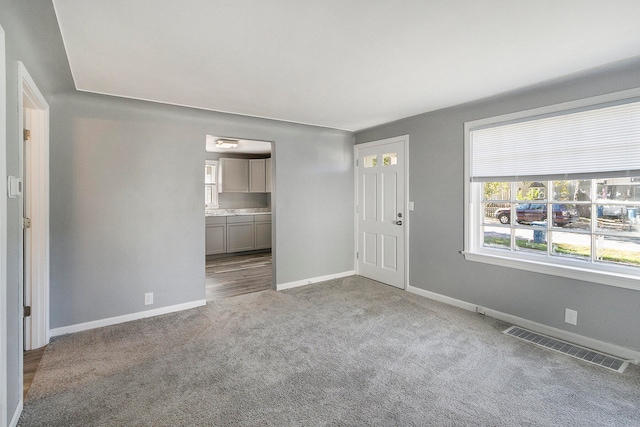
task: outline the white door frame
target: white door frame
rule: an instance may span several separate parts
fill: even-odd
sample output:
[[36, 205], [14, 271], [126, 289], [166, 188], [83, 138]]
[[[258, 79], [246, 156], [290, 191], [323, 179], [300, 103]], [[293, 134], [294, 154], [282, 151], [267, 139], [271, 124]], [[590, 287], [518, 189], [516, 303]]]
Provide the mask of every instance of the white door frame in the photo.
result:
[[358, 235], [358, 212], [356, 211], [358, 204], [358, 181], [359, 177], [358, 170], [359, 149], [361, 149], [399, 142], [403, 142], [405, 155], [404, 164], [404, 181], [405, 203], [404, 209], [405, 215], [403, 219], [404, 249], [404, 289], [407, 290], [409, 285], [409, 233], [410, 221], [409, 208], [409, 134], [395, 137], [358, 144], [354, 145], [354, 243], [355, 241], [354, 265], [356, 274], [359, 274], [359, 268], [357, 256], [358, 252], [360, 252]]
[[0, 129], [3, 129], [0, 133], [0, 309], [3, 313], [0, 317], [0, 427], [5, 427], [7, 424], [7, 384], [6, 380], [7, 376], [7, 333], [5, 317], [4, 313], [7, 306], [7, 282], [6, 278], [7, 248], [7, 190], [6, 149], [6, 69], [5, 46], [5, 34], [3, 29], [0, 25]]
[[[27, 301], [31, 307], [31, 315], [26, 322], [26, 337], [21, 333], [24, 349], [34, 349], [48, 344], [50, 338], [49, 327], [49, 106], [22, 62], [18, 62], [18, 86], [19, 130], [24, 129], [25, 124], [23, 112], [25, 108], [30, 109], [30, 130], [31, 136], [25, 153], [22, 130], [19, 136], [20, 157], [28, 160], [28, 166], [26, 171], [21, 170], [21, 175], [28, 186], [24, 190], [24, 194], [29, 200], [31, 211], [23, 214], [31, 219], [29, 252], [23, 256], [28, 258], [26, 265], [29, 270], [26, 275], [30, 282], [25, 284], [27, 288]], [[20, 299], [23, 300], [23, 286], [20, 286]], [[22, 170], [24, 162], [20, 162]]]

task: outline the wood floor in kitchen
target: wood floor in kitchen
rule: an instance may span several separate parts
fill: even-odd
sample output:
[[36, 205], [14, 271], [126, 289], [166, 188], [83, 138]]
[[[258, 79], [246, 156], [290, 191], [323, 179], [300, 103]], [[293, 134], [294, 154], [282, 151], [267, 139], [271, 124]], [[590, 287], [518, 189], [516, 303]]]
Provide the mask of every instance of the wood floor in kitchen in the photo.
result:
[[255, 292], [271, 289], [272, 279], [272, 252], [262, 252], [229, 256], [207, 256], [206, 261], [206, 300], [210, 301]]

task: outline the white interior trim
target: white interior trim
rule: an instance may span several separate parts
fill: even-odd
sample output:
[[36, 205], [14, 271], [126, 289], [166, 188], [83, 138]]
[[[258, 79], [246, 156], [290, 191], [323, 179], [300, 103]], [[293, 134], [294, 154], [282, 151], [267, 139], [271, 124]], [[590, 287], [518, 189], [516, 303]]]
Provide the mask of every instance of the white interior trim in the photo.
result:
[[312, 284], [325, 281], [351, 276], [357, 273], [353, 270], [333, 274], [306, 279], [276, 285], [276, 290], [279, 291]]
[[52, 337], [108, 326], [127, 322], [156, 316], [190, 309], [206, 305], [206, 299], [202, 299], [181, 304], [163, 307], [155, 309], [108, 318], [82, 323], [62, 327], [51, 329], [50, 333]]
[[625, 360], [637, 365], [640, 364], [640, 352], [623, 347], [552, 327], [529, 320], [495, 310], [482, 307], [475, 304], [411, 286], [409, 286], [407, 290], [418, 295], [474, 312], [483, 312], [487, 316], [543, 334], [588, 348], [596, 350]]
[[23, 400], [21, 399], [18, 404], [11, 420], [10, 419], [9, 427], [16, 427], [23, 409]]
[[[24, 107], [30, 109], [31, 124], [30, 122], [31, 139], [28, 144], [29, 150], [23, 154], [29, 163], [29, 167], [23, 172], [30, 175], [24, 180], [29, 186], [24, 195], [29, 198], [30, 210], [28, 214], [32, 221], [30, 232], [30, 243], [27, 247], [29, 254], [30, 262], [26, 264], [30, 270], [27, 275], [30, 280], [30, 289], [28, 293], [32, 314], [26, 325], [29, 329], [23, 345], [26, 350], [42, 347], [49, 342], [49, 106], [22, 62], [18, 62], [19, 106], [19, 129], [24, 129], [25, 124], [22, 112]], [[24, 147], [21, 139], [19, 147]]]
[[6, 272], [7, 256], [7, 200], [6, 141], [6, 69], [5, 46], [5, 32], [0, 25], [0, 129], [3, 129], [0, 133], [0, 310], [3, 314], [0, 317], [0, 427], [5, 427], [8, 418], [7, 409], [8, 404], [7, 399], [7, 347], [6, 343], [7, 339], [7, 333], [5, 316], [7, 305], [7, 298], [6, 294], [7, 288]]
[[356, 255], [359, 251], [358, 226], [358, 212], [355, 211], [358, 204], [358, 178], [359, 178], [357, 162], [359, 158], [359, 149], [378, 146], [402, 141], [404, 146], [404, 177], [405, 203], [403, 215], [404, 248], [404, 289], [408, 291], [409, 263], [409, 238], [410, 234], [409, 195], [409, 144], [410, 135], [407, 134], [398, 136], [354, 145], [354, 243], [355, 250], [354, 257], [354, 264], [355, 274], [359, 274], [358, 260]]

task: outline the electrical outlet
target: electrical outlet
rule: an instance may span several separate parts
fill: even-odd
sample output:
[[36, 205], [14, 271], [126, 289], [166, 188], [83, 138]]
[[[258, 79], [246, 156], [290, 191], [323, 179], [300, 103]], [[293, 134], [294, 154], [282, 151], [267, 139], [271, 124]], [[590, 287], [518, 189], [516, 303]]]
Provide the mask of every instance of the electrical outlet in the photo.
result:
[[145, 293], [145, 305], [152, 305], [153, 303], [153, 293]]
[[565, 311], [565, 322], [573, 325], [577, 325], [577, 315], [578, 315], [577, 311], [566, 308]]

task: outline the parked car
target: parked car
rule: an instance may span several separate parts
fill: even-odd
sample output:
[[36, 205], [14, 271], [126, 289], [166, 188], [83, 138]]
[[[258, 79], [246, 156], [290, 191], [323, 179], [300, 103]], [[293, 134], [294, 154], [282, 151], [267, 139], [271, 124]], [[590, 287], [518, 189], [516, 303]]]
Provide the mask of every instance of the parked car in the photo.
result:
[[[521, 223], [530, 223], [536, 221], [547, 221], [547, 203], [527, 203], [516, 205], [516, 222]], [[576, 212], [572, 211], [564, 204], [553, 204], [553, 225], [564, 226], [577, 220], [578, 216]], [[509, 208], [502, 208], [495, 211], [495, 217], [503, 224], [509, 224], [511, 212]]]

